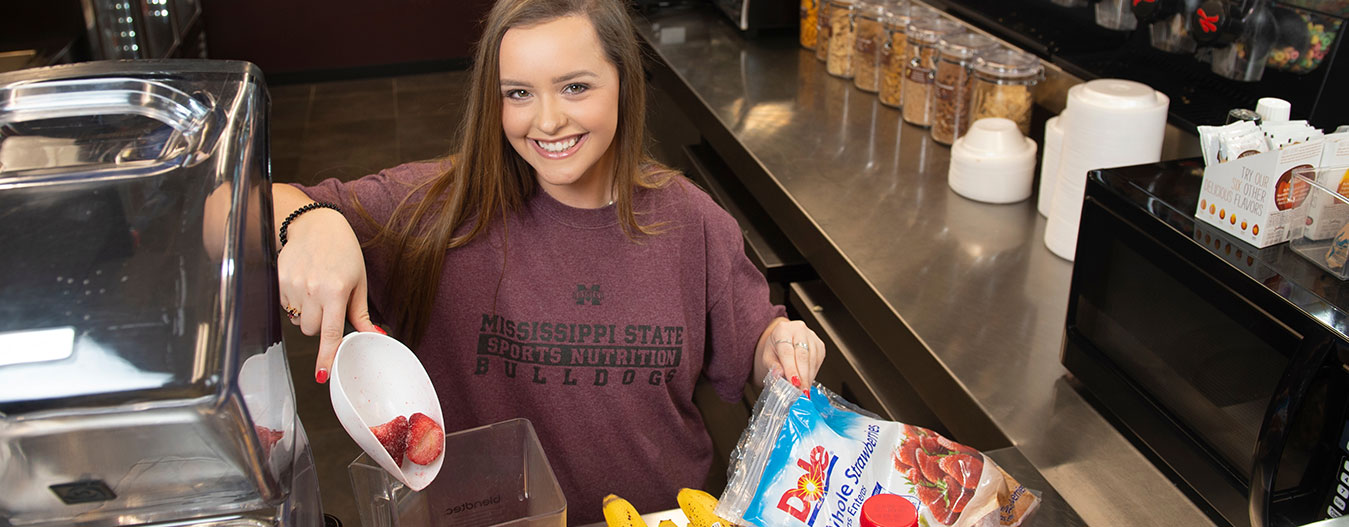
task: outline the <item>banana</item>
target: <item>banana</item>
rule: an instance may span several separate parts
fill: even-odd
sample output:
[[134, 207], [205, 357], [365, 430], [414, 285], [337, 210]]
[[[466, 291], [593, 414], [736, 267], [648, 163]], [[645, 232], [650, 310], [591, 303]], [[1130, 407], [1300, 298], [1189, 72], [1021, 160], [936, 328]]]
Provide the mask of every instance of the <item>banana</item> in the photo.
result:
[[659, 527], [677, 527], [677, 525], [672, 521], [668, 519], [664, 519], [659, 522]]
[[607, 527], [646, 527], [644, 520], [632, 504], [625, 499], [615, 495], [611, 494], [605, 497], [602, 502], [602, 508]]
[[732, 523], [718, 516], [714, 512], [718, 500], [707, 492], [698, 489], [682, 488], [677, 495], [677, 501], [688, 520], [690, 527], [734, 527]]

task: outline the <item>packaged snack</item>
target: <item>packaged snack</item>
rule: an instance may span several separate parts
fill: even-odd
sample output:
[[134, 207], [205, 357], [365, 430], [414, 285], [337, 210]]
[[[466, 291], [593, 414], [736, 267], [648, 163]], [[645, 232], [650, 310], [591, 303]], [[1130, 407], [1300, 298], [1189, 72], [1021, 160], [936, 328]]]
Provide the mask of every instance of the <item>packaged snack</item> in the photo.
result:
[[867, 499], [880, 494], [894, 494], [909, 500], [919, 511], [920, 526], [1019, 526], [1039, 504], [1038, 493], [1026, 489], [982, 453], [924, 428], [881, 419], [849, 403], [820, 386], [813, 387], [809, 398], [775, 373], [770, 376], [731, 460], [731, 477], [715, 513], [736, 524], [763, 527], [859, 527], [861, 510]]

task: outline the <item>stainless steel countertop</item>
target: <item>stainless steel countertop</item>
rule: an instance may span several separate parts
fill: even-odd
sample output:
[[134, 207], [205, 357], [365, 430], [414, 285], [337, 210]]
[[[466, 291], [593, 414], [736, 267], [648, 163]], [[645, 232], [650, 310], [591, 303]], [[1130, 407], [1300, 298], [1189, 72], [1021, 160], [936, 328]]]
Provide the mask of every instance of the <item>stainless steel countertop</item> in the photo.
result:
[[658, 56], [652, 79], [666, 89], [853, 316], [958, 440], [986, 450], [1015, 446], [1080, 515], [1091, 526], [1181, 525], [1198, 526], [1214, 524], [1070, 386], [1059, 358], [1072, 264], [1051, 254], [1043, 243], [1045, 221], [1035, 210], [1035, 198], [1011, 205], [980, 204], [952, 193], [946, 182], [949, 149], [930, 140], [926, 130], [903, 124], [898, 111], [879, 104], [874, 96], [853, 88], [851, 81], [828, 76], [820, 62], [786, 35], [746, 39], [711, 10], [696, 9], [652, 15], [639, 28]]

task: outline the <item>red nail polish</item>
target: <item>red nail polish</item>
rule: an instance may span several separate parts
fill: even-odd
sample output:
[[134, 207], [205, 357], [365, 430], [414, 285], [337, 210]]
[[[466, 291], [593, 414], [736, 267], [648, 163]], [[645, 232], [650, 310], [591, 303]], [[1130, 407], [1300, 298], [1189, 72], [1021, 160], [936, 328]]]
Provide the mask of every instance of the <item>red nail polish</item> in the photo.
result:
[[316, 382], [320, 384], [326, 383], [328, 379], [328, 371], [325, 369], [319, 369], [316, 374]]
[[811, 397], [811, 395], [810, 390], [806, 389], [807, 390], [803, 390], [804, 396], [808, 399], [812, 398]]
[[382, 335], [386, 335], [387, 336], [388, 334], [384, 329], [378, 326], [375, 326], [375, 331]]
[[796, 387], [801, 388], [801, 384], [800, 380], [798, 376], [792, 376], [790, 380], [792, 384]]

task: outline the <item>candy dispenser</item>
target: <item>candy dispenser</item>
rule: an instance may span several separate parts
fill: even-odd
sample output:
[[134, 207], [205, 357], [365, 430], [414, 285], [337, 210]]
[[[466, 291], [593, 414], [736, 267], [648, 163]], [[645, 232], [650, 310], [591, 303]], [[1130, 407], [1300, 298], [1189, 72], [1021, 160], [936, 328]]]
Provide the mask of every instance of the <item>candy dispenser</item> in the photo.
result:
[[0, 259], [0, 407], [0, 522], [9, 525], [137, 525], [173, 522], [177, 525], [319, 525], [322, 518], [311, 451], [298, 416], [281, 336], [267, 156], [267, 94], [258, 69], [246, 63], [169, 60], [88, 63], [0, 74], [0, 208], [7, 216], [0, 229], [15, 248]]

